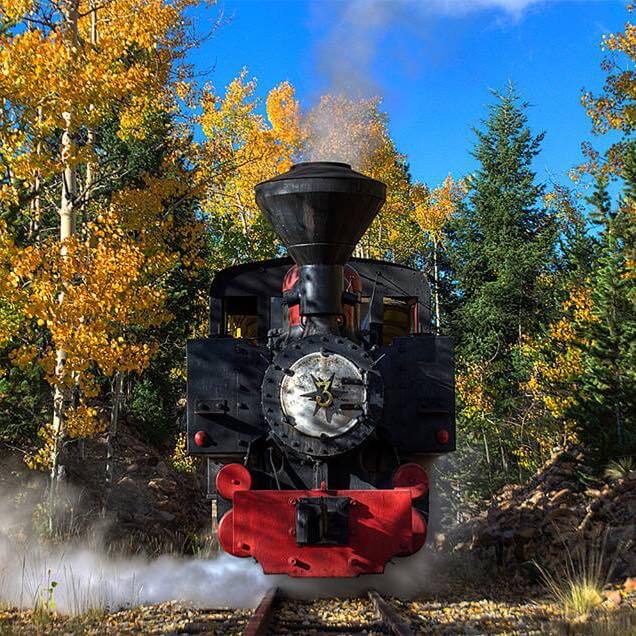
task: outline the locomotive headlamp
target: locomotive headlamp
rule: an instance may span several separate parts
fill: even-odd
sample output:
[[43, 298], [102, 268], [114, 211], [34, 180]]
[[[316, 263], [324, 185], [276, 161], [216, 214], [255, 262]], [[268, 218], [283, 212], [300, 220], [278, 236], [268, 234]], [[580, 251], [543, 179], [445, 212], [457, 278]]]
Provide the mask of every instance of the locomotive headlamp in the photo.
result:
[[[290, 369], [293, 373], [283, 377], [280, 388], [280, 400], [284, 416], [293, 420], [296, 429], [307, 436], [319, 438], [324, 435], [331, 437], [344, 434], [356, 424], [359, 416], [363, 413], [366, 400], [366, 391], [362, 372], [352, 361], [339, 354], [327, 354], [323, 352], [315, 352], [304, 356], [291, 365]], [[345, 380], [354, 380], [355, 383], [345, 384]]]
[[345, 337], [326, 336], [309, 336], [293, 343], [278, 354], [268, 368], [263, 385], [263, 407], [266, 418], [273, 432], [284, 444], [299, 452], [315, 456], [327, 456], [342, 453], [356, 447], [371, 433], [381, 415], [382, 401], [382, 382], [371, 357], [358, 345]]

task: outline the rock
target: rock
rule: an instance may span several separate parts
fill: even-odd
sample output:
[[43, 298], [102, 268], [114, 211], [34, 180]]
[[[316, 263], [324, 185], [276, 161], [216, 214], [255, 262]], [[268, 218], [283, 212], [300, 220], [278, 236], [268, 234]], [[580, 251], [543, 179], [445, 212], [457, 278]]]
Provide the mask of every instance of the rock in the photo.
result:
[[625, 591], [629, 593], [636, 592], [636, 577], [629, 577], [625, 579], [623, 586]]
[[117, 486], [121, 488], [129, 488], [137, 490], [138, 488], [137, 482], [135, 482], [132, 478], [128, 476], [124, 476], [117, 482]]
[[158, 478], [148, 481], [148, 487], [155, 490], [159, 490], [168, 493], [174, 493], [176, 490], [176, 485], [174, 481], [170, 479], [164, 478]]
[[616, 607], [622, 603], [622, 597], [620, 591], [616, 590], [606, 590], [602, 593], [608, 605]]

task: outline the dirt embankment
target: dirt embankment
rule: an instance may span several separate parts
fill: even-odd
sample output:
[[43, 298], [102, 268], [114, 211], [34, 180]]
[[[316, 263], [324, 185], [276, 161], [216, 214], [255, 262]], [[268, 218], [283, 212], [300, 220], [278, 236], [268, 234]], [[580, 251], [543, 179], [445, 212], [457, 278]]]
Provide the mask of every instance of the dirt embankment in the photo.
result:
[[480, 560], [494, 563], [512, 575], [524, 576], [536, 574], [535, 562], [552, 572], [567, 566], [571, 559], [575, 568], [582, 560], [589, 565], [601, 557], [604, 569], [612, 569], [612, 578], [619, 579], [636, 576], [636, 473], [632, 472], [623, 479], [602, 481], [592, 478], [585, 466], [585, 455], [580, 448], [555, 453], [529, 483], [519, 486], [507, 486], [498, 493], [480, 515], [450, 532], [443, 542], [444, 547], [457, 553], [469, 553]]
[[[205, 472], [203, 465], [196, 465], [193, 472], [176, 471], [170, 463], [170, 447], [158, 447], [142, 441], [133, 426], [123, 423], [114, 446], [115, 458], [112, 487], [106, 488], [105, 466], [107, 445], [105, 436], [79, 442], [75, 440], [68, 445], [64, 465], [64, 475], [60, 506], [60, 529], [63, 536], [70, 537], [98, 534], [107, 546], [116, 550], [155, 553], [166, 551], [192, 551], [210, 525], [210, 504], [206, 500]], [[28, 470], [17, 452], [3, 449], [0, 487], [15, 510], [15, 517], [23, 523], [27, 515], [32, 515], [35, 528], [44, 522], [43, 504], [47, 485], [47, 475]]]

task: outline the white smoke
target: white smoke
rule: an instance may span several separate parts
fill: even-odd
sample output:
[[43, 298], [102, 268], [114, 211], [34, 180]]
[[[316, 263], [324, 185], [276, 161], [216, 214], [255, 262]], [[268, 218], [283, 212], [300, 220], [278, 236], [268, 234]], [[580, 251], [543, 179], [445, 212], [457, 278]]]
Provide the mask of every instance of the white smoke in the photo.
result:
[[198, 606], [213, 607], [254, 607], [269, 585], [259, 566], [252, 562], [224, 554], [209, 560], [170, 556], [148, 559], [140, 557], [112, 558], [94, 549], [72, 545], [48, 548], [37, 543], [17, 544], [5, 537], [0, 539], [0, 602], [17, 607], [30, 608], [52, 600], [58, 612], [77, 615], [94, 608], [113, 610], [143, 604], [152, 604], [170, 600], [189, 601]]
[[378, 117], [372, 100], [352, 99], [344, 94], [326, 96], [310, 111], [304, 121], [307, 137], [306, 155], [310, 161], [336, 161], [348, 163], [355, 169], [365, 171], [372, 162], [373, 155], [381, 148], [383, 141], [382, 130], [378, 123]]
[[[29, 608], [51, 601], [60, 613], [77, 614], [96, 608], [110, 610], [171, 600], [188, 601], [196, 605], [210, 607], [254, 607], [270, 584], [259, 566], [252, 561], [223, 554], [211, 559], [199, 559], [169, 555], [152, 558], [137, 556], [111, 556], [101, 548], [104, 527], [94, 527], [86, 533], [87, 541], [74, 540], [61, 544], [44, 543], [35, 529], [34, 519], [41, 519], [43, 510], [41, 504], [43, 483], [22, 484], [18, 487], [0, 489], [0, 604]], [[77, 501], [77, 494], [67, 485], [62, 496], [66, 499]]]
[[404, 599], [410, 599], [422, 594], [435, 591], [440, 585], [436, 580], [440, 571], [440, 560], [435, 554], [425, 549], [411, 556], [395, 559], [387, 565], [383, 574], [362, 575], [356, 578], [310, 578], [304, 579], [279, 576], [267, 577], [271, 584], [279, 588], [286, 596], [299, 599], [308, 599], [334, 597], [357, 597], [372, 589], [384, 594]]
[[387, 37], [391, 31], [407, 28], [409, 32], [418, 34], [421, 39], [425, 41], [432, 18], [442, 15], [456, 17], [461, 17], [484, 10], [489, 10], [512, 19], [518, 19], [531, 6], [557, 0], [345, 0], [344, 2], [319, 4], [316, 10], [322, 12], [329, 11], [331, 25], [316, 52], [318, 68], [324, 74], [329, 91], [354, 97], [369, 96], [381, 92], [373, 79], [373, 65], [381, 57], [396, 61], [400, 58], [394, 41]]
[[[343, 161], [363, 170], [366, 162], [372, 164], [373, 153], [382, 145], [382, 139], [367, 132], [361, 124], [372, 113], [371, 100], [385, 92], [373, 73], [377, 62], [389, 60], [392, 65], [409, 69], [410, 74], [418, 64], [422, 54], [415, 50], [406, 57], [402, 49], [403, 31], [414, 35], [425, 44], [433, 18], [440, 15], [461, 17], [480, 11], [489, 10], [495, 13], [495, 18], [519, 19], [530, 6], [557, 0], [346, 0], [342, 2], [324, 2], [313, 5], [316, 21], [330, 24], [315, 53], [317, 73], [323, 77], [323, 92], [336, 97], [335, 104], [321, 101], [312, 108], [306, 120], [307, 138], [307, 158], [311, 160], [328, 160]], [[439, 42], [427, 44], [439, 50]]]

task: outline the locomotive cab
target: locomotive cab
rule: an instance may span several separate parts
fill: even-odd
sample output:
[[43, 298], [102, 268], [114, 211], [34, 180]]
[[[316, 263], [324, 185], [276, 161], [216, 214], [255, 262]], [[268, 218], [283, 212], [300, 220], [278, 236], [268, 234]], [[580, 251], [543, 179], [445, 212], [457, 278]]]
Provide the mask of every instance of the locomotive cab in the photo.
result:
[[455, 449], [453, 365], [451, 341], [430, 331], [429, 288], [423, 273], [394, 263], [351, 257], [352, 250], [384, 202], [384, 185], [354, 171], [346, 164], [322, 162], [295, 165], [289, 172], [257, 186], [256, 200], [288, 250], [290, 257], [236, 266], [220, 271], [210, 287], [210, 336], [188, 342], [187, 444], [190, 454], [208, 456], [211, 496], [215, 497], [221, 546], [233, 555], [254, 557], [267, 573], [283, 573], [293, 576], [348, 576], [382, 572], [388, 559], [417, 551], [424, 544], [428, 519], [428, 476], [426, 469], [430, 458]]

